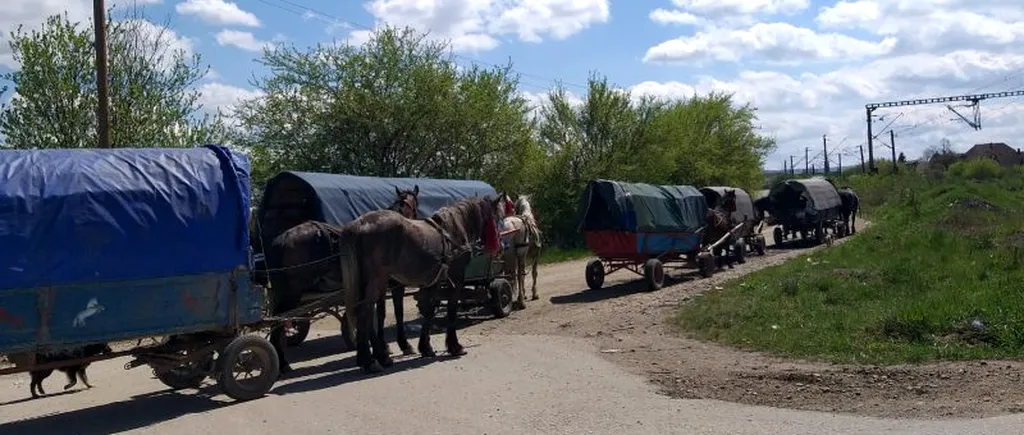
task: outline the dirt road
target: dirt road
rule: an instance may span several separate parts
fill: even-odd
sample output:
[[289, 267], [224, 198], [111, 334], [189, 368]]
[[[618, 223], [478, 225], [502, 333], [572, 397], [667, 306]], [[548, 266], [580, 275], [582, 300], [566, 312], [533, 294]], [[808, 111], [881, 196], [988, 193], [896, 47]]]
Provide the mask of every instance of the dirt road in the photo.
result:
[[[145, 369], [123, 372], [118, 360], [92, 366], [91, 375], [95, 388], [28, 401], [27, 378], [0, 378], [0, 433], [13, 435], [50, 434], [94, 435], [115, 433], [256, 435], [261, 434], [493, 434], [809, 434], [980, 434], [1013, 433], [1024, 421], [1018, 417], [999, 417], [983, 421], [931, 422], [870, 419], [802, 411], [791, 411], [706, 400], [677, 400], [660, 395], [643, 379], [598, 356], [597, 348], [585, 339], [545, 336], [464, 334], [470, 353], [461, 359], [427, 362], [417, 359], [399, 361], [394, 372], [370, 379], [353, 369], [352, 355], [334, 356], [335, 339], [311, 340], [298, 354], [297, 375], [279, 383], [271, 395], [255, 401], [233, 404], [221, 395], [167, 392]], [[61, 382], [50, 379], [50, 390], [57, 391]]]
[[[932, 418], [994, 415], [1011, 411], [1021, 396], [1017, 364], [947, 364], [902, 368], [859, 368], [783, 360], [679, 337], [665, 329], [664, 316], [681, 302], [718, 287], [728, 280], [807, 252], [778, 250], [707, 279], [680, 277], [675, 284], [653, 293], [640, 292], [641, 286], [629, 272], [609, 276], [602, 291], [583, 290], [584, 260], [542, 267], [539, 288], [542, 298], [504, 320], [486, 320], [464, 328], [460, 335], [470, 354], [458, 360], [401, 359], [392, 372], [370, 378], [356, 372], [352, 353], [336, 354], [340, 343], [335, 322], [316, 323], [309, 342], [290, 352], [298, 370], [293, 376], [279, 382], [268, 398], [232, 405], [213, 388], [199, 393], [170, 393], [143, 368], [124, 372], [122, 359], [94, 364], [89, 372], [97, 388], [28, 401], [28, 375], [0, 377], [0, 434], [69, 433], [80, 434], [217, 432], [230, 434], [341, 433], [490, 433], [684, 433], [688, 434], [803, 433], [871, 434], [890, 433], [1014, 433], [1024, 422], [1023, 416], [1003, 416], [974, 420], [917, 421], [875, 418], [808, 411], [819, 410], [879, 416]], [[63, 381], [57, 372], [46, 384], [50, 393], [58, 392]], [[442, 348], [443, 337], [435, 336], [435, 347]]]

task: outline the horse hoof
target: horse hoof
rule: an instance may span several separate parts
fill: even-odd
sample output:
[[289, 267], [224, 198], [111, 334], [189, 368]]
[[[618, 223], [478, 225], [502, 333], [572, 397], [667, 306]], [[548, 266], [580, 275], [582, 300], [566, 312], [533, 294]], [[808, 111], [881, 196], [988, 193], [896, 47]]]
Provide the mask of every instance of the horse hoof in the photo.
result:
[[452, 347], [448, 348], [448, 354], [453, 357], [459, 357], [463, 356], [467, 354], [466, 350], [461, 345], [457, 345]]
[[432, 358], [436, 357], [436, 352], [432, 349], [420, 349], [420, 354], [422, 358]]
[[539, 296], [535, 295], [534, 294], [531, 298], [532, 302], [533, 301], [539, 300]]
[[381, 373], [384, 369], [376, 360], [374, 362], [368, 365], [363, 367], [364, 373], [369, 374]]
[[417, 352], [412, 349], [411, 347], [401, 349], [404, 356], [408, 356], [415, 355]]
[[394, 365], [394, 361], [391, 357], [387, 357], [385, 358], [384, 358], [379, 361], [379, 365], [385, 368], [391, 367]]

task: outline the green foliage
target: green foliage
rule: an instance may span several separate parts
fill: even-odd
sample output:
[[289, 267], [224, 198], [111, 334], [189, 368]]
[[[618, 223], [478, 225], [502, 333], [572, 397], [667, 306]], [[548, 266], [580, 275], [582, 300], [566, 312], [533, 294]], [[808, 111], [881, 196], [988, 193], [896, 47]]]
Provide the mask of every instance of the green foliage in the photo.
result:
[[1024, 225], [1018, 217], [1024, 212], [1024, 176], [1017, 172], [991, 182], [950, 176], [936, 182], [914, 173], [897, 175], [855, 176], [847, 180], [859, 193], [872, 218], [872, 227], [845, 243], [751, 275], [680, 309], [673, 322], [700, 337], [780, 354], [841, 362], [890, 363], [938, 359], [1013, 357], [1024, 347], [1024, 314], [1014, 308], [1024, 302], [1020, 268], [1024, 255]]
[[[108, 56], [111, 145], [117, 147], [182, 147], [221, 141], [226, 131], [219, 119], [199, 115], [199, 93], [192, 88], [206, 73], [198, 54], [188, 56], [181, 50], [169, 46], [166, 26], [155, 26], [137, 14], [121, 20], [108, 19]], [[4, 147], [24, 149], [41, 148], [81, 148], [97, 146], [96, 119], [97, 98], [96, 93], [93, 33], [91, 26], [70, 22], [67, 16], [54, 15], [48, 18], [41, 30], [26, 32], [20, 27], [11, 33], [9, 42], [14, 58], [21, 66], [19, 70], [3, 74], [0, 78], [14, 83], [17, 97], [0, 109], [0, 132], [5, 138]]]
[[996, 161], [986, 158], [978, 158], [969, 160], [956, 162], [949, 166], [948, 173], [955, 177], [963, 178], [982, 181], [999, 178], [1004, 172], [1002, 167]]
[[430, 41], [410, 30], [387, 27], [377, 32], [362, 49], [347, 45], [319, 45], [307, 50], [289, 46], [278, 46], [265, 51], [260, 61], [273, 72], [270, 76], [253, 82], [267, 96], [240, 104], [235, 114], [240, 121], [237, 143], [258, 150], [257, 154], [272, 161], [256, 177], [256, 185], [281, 168], [374, 176], [458, 178], [483, 179], [502, 189], [520, 185], [530, 173], [520, 169], [537, 156], [527, 116], [527, 101], [517, 93], [518, 78], [509, 67], [457, 69], [445, 44]]

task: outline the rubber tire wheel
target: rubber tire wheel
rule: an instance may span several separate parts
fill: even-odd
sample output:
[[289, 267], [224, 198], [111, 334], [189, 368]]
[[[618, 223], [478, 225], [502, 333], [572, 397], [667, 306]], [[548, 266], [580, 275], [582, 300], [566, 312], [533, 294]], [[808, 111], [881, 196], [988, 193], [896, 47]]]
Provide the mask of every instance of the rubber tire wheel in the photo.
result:
[[646, 260], [643, 267], [644, 277], [649, 291], [654, 291], [661, 289], [664, 283], [664, 272], [663, 263], [657, 259], [654, 258]]
[[587, 264], [585, 272], [586, 281], [589, 288], [593, 290], [598, 290], [602, 288], [605, 277], [604, 270], [604, 266], [600, 259], [592, 259]]
[[773, 240], [776, 247], [780, 247], [783, 243], [783, 235], [784, 237], [783, 229], [779, 227], [775, 227], [773, 231]]
[[736, 242], [733, 246], [735, 254], [736, 261], [740, 264], [745, 264], [746, 260], [745, 256], [746, 244], [742, 240]]
[[514, 295], [513, 295], [511, 283], [507, 280], [503, 278], [496, 278], [488, 284], [488, 291], [490, 296], [491, 310], [495, 318], [504, 318], [510, 315], [513, 310]]
[[705, 278], [709, 278], [713, 276], [715, 271], [716, 266], [715, 257], [712, 255], [702, 255], [705, 253], [700, 253], [697, 257], [698, 266], [700, 274]]
[[[233, 339], [220, 354], [217, 360], [217, 380], [220, 387], [225, 394], [237, 401], [246, 401], [256, 399], [265, 395], [273, 386], [280, 374], [279, 360], [272, 344], [262, 337], [254, 335], [242, 335]], [[254, 387], [248, 387], [238, 382], [234, 377], [233, 369], [241, 353], [246, 350], [252, 350], [260, 364], [259, 368], [263, 371]]]
[[157, 373], [154, 367], [154, 374], [160, 382], [173, 390], [192, 389], [198, 389], [202, 383], [208, 376], [208, 371], [214, 360], [212, 352], [200, 360], [181, 367]]
[[287, 347], [297, 347], [303, 343], [309, 335], [311, 323], [309, 320], [301, 320], [299, 321], [293, 321], [292, 324], [296, 329], [296, 333], [286, 337]]
[[755, 247], [756, 253], [760, 256], [765, 255], [766, 251], [766, 241], [763, 235], [757, 235], [755, 238]]

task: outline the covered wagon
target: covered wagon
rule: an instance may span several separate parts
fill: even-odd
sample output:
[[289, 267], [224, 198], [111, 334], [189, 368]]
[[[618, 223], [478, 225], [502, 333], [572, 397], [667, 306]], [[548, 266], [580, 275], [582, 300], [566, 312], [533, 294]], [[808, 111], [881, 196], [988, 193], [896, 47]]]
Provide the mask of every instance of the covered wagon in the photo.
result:
[[587, 246], [597, 257], [587, 264], [585, 276], [590, 289], [600, 289], [603, 285], [605, 276], [621, 269], [629, 270], [643, 277], [652, 291], [662, 287], [664, 280], [664, 266], [667, 262], [698, 269], [705, 276], [712, 276], [715, 268], [714, 256], [702, 250], [703, 234], [708, 207], [704, 195], [695, 187], [683, 185], [671, 186], [660, 186], [641, 183], [628, 183], [600, 179], [589, 182], [580, 199], [578, 217], [578, 229], [584, 236]]
[[808, 239], [812, 233], [815, 240], [819, 243], [826, 242], [829, 237], [828, 230], [836, 231], [837, 226], [841, 221], [841, 212], [842, 204], [839, 194], [834, 185], [823, 178], [789, 179], [772, 187], [768, 196], [770, 207], [769, 212], [778, 226], [773, 230], [774, 243], [779, 246], [792, 235], [799, 233], [803, 239]]
[[720, 186], [706, 186], [699, 189], [705, 197], [709, 208], [717, 207], [720, 199], [729, 191], [735, 192], [736, 201], [736, 210], [729, 215], [734, 225], [740, 225], [739, 229], [733, 233], [732, 246], [734, 252], [742, 263], [747, 248], [763, 256], [766, 250], [766, 242], [764, 237], [761, 233], [762, 227], [761, 215], [755, 207], [752, 198], [743, 188]]

